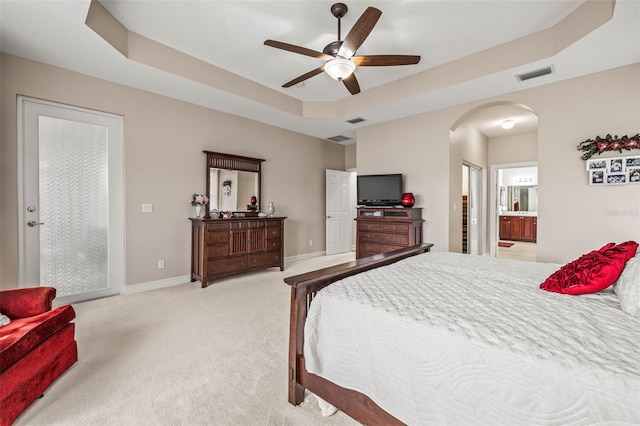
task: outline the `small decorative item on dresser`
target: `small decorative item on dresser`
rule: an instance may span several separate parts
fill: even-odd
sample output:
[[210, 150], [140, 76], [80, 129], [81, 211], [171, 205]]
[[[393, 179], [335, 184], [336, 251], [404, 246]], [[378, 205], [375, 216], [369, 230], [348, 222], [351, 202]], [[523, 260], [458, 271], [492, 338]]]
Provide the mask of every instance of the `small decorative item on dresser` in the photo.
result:
[[275, 210], [274, 203], [269, 201], [268, 210], [267, 212], [269, 217], [271, 217], [275, 215]]
[[202, 210], [202, 206], [208, 203], [209, 200], [207, 196], [195, 193], [194, 194], [190, 196], [189, 201], [193, 207], [195, 205], [196, 217], [200, 217]]
[[251, 205], [254, 206], [257, 204], [257, 198], [256, 196], [252, 196], [250, 200]]
[[414, 193], [407, 192], [409, 193], [404, 193], [401, 198], [401, 204], [405, 207], [413, 207], [415, 203], [415, 198], [413, 194]]

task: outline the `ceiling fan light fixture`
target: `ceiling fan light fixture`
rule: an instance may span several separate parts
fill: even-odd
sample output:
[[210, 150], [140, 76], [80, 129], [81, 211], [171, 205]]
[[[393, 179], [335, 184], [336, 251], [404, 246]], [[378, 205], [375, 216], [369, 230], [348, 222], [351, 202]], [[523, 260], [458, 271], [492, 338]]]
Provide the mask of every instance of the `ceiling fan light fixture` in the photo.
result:
[[324, 68], [327, 74], [332, 78], [336, 80], [342, 80], [348, 77], [353, 73], [356, 68], [356, 64], [347, 59], [343, 58], [336, 58], [329, 61], [325, 64]]

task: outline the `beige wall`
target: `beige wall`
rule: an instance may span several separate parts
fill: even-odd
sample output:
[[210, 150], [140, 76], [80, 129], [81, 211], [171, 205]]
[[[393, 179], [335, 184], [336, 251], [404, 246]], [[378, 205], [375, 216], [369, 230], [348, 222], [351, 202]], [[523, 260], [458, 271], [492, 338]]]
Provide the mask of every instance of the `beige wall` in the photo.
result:
[[358, 130], [357, 159], [359, 173], [401, 172], [408, 176], [408, 189], [416, 194], [417, 206], [425, 208], [427, 222], [425, 236], [426, 241], [435, 243], [434, 250], [447, 251], [451, 247], [449, 229], [453, 201], [449, 193], [460, 187], [459, 182], [452, 182], [450, 177], [449, 128], [466, 113], [484, 104], [502, 101], [519, 103], [531, 108], [539, 117], [537, 153], [539, 172], [539, 193], [538, 260], [563, 263], [610, 241], [640, 240], [640, 185], [606, 186], [596, 187], [588, 185], [584, 162], [576, 147], [583, 140], [608, 133], [621, 135], [638, 133], [640, 126], [640, 63], [616, 69], [463, 105], [444, 109]]
[[[462, 200], [463, 184], [462, 165], [466, 163], [481, 168], [483, 172], [481, 195], [487, 194], [486, 175], [488, 164], [488, 139], [478, 130], [465, 121], [450, 133], [450, 146], [449, 171], [451, 208], [449, 212], [449, 218], [451, 225], [449, 229], [449, 251], [456, 252], [462, 252]], [[486, 208], [481, 208], [482, 215], [479, 228], [482, 241], [480, 252], [485, 253], [487, 245], [486, 230], [487, 219]], [[482, 196], [485, 201], [487, 196]]]
[[416, 200], [415, 207], [423, 207], [424, 230], [423, 234], [426, 241], [437, 243], [433, 250], [448, 251], [449, 229], [448, 231], [449, 216], [447, 206], [449, 202], [449, 128], [441, 123], [453, 123], [447, 110], [441, 110], [430, 113], [402, 119], [357, 130], [357, 154], [358, 174], [403, 173], [405, 191], [414, 193]]
[[356, 144], [345, 145], [345, 168], [348, 169], [353, 169], [357, 168], [357, 155]]
[[[539, 116], [538, 146], [539, 184], [539, 215], [544, 221], [538, 229], [539, 260], [568, 260], [609, 241], [640, 240], [640, 186], [634, 185], [593, 187], [589, 186], [584, 162], [576, 148], [581, 141], [608, 133], [621, 135], [638, 133], [640, 129], [640, 63], [618, 69], [564, 82], [546, 90], [531, 91], [525, 101]], [[615, 211], [624, 212], [621, 216], [616, 216]], [[637, 155], [640, 151], [634, 151], [631, 155]]]
[[530, 132], [507, 136], [490, 138], [488, 142], [488, 160], [490, 165], [495, 165], [515, 163], [537, 162], [538, 132]]
[[[205, 149], [266, 159], [263, 165], [262, 205], [273, 200], [277, 215], [288, 216], [285, 227], [285, 256], [290, 257], [324, 250], [324, 184], [326, 168], [344, 170], [345, 150], [343, 146], [176, 100], [12, 56], [3, 54], [1, 58], [1, 110], [2, 128], [1, 165], [0, 252], [1, 256], [0, 287], [7, 288], [17, 287], [17, 133], [16, 98], [17, 94], [118, 114], [124, 116], [126, 255], [126, 284], [146, 283], [190, 274], [190, 223], [187, 218], [193, 215], [193, 209], [187, 200], [191, 193], [205, 193]], [[153, 203], [153, 213], [141, 213], [141, 203]], [[157, 269], [158, 259], [165, 259], [165, 269]], [[309, 247], [308, 241], [313, 239], [314, 245]]]

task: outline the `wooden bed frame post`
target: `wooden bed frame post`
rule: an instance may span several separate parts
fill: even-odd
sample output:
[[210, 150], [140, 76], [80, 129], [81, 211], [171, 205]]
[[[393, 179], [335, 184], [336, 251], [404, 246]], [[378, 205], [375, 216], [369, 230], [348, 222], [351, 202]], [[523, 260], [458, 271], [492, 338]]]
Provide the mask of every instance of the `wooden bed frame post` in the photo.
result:
[[318, 396], [363, 424], [370, 425], [399, 425], [404, 424], [381, 408], [367, 396], [356, 391], [343, 388], [321, 377], [310, 373], [306, 371], [303, 351], [304, 347], [304, 328], [308, 310], [317, 292], [334, 282], [355, 274], [387, 265], [412, 256], [428, 252], [434, 244], [419, 245], [373, 256], [299, 275], [283, 279], [291, 288], [290, 325], [288, 382], [288, 399], [291, 404], [298, 405], [303, 402], [306, 389]]
[[303, 340], [296, 337], [296, 332], [300, 327], [304, 330], [304, 323], [306, 316], [306, 297], [299, 297], [299, 294], [304, 296], [304, 292], [298, 292], [296, 286], [291, 286], [290, 330], [289, 349], [289, 360], [288, 399], [291, 404], [298, 405], [303, 402], [304, 398], [305, 388], [299, 384], [298, 364], [297, 359], [303, 355]]

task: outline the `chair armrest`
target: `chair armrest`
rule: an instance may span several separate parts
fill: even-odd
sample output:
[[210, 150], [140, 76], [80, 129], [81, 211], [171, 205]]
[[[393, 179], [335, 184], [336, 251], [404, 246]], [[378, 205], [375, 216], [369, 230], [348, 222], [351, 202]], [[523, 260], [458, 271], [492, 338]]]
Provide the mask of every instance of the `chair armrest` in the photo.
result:
[[23, 288], [0, 291], [0, 312], [12, 319], [24, 318], [38, 315], [51, 310], [53, 301], [56, 295], [56, 289], [52, 287], [32, 287], [28, 288]]

